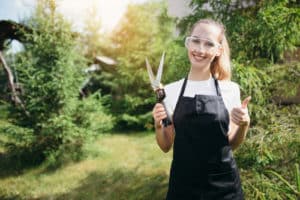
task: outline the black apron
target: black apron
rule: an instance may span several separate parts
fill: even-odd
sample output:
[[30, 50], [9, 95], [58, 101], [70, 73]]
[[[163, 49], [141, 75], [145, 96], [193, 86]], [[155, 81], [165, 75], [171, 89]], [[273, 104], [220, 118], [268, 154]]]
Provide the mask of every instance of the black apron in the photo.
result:
[[217, 79], [214, 78], [217, 96], [211, 95], [195, 95], [195, 97], [187, 97], [183, 96], [187, 81], [185, 77], [174, 113], [173, 120], [176, 134], [175, 136], [173, 150], [173, 159], [171, 167], [168, 193], [167, 194], [167, 200], [244, 200], [238, 171], [236, 165], [228, 139], [229, 119], [229, 115], [223, 101]]

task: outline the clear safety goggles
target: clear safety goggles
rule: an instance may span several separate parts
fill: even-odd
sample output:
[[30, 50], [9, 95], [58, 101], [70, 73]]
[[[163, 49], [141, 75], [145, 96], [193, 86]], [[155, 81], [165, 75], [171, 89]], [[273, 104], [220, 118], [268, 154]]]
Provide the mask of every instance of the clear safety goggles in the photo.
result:
[[215, 42], [208, 39], [196, 37], [194, 36], [189, 36], [191, 37], [186, 37], [185, 42], [185, 47], [189, 49], [200, 49], [200, 48], [207, 52], [210, 52], [216, 50], [222, 46], [220, 44]]

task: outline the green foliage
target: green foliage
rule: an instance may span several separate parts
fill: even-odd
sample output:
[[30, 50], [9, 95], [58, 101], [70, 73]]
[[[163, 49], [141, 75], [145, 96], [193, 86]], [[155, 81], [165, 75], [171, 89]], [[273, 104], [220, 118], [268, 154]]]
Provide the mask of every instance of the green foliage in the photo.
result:
[[249, 130], [248, 137], [249, 137], [238, 151], [237, 157], [240, 162], [241, 167], [248, 169], [249, 168], [253, 169], [262, 170], [267, 167], [275, 165], [281, 165], [281, 162], [298, 161], [298, 163], [300, 158], [299, 151], [299, 136], [300, 132], [298, 127], [299, 121], [298, 117], [300, 110], [299, 106], [293, 106], [286, 108], [279, 108], [271, 105], [267, 105], [265, 109], [267, 113], [272, 113], [272, 115], [269, 114], [267, 118], [261, 118], [261, 120], [257, 122], [257, 124]]
[[[296, 1], [279, 0], [279, 1], [246, 1], [240, 0], [234, 2], [230, 1], [194, 0], [190, 3], [195, 12], [191, 15], [181, 20], [180, 25], [183, 33], [186, 33], [188, 28], [196, 21], [201, 18], [212, 18], [222, 21], [226, 27], [228, 36], [230, 41], [234, 57], [243, 59], [244, 60], [253, 60], [259, 58], [265, 58], [276, 62], [282, 58], [284, 52], [288, 50], [294, 50], [297, 45], [299, 45], [300, 31], [300, 7]], [[204, 9], [204, 4], [208, 3], [211, 9]]]
[[4, 100], [6, 95], [4, 95], [7, 88], [6, 89], [7, 85], [6, 87], [7, 82], [4, 70], [0, 70], [0, 89], [1, 93], [0, 96], [0, 100]]
[[[259, 173], [255, 171], [248, 171], [245, 175], [244, 187], [245, 197], [250, 199], [261, 200], [275, 199], [282, 200], [295, 200], [299, 198], [299, 192], [295, 188], [294, 182], [289, 182], [283, 177], [279, 174], [272, 170], [268, 170], [264, 173]], [[296, 174], [291, 174], [292, 176]]]
[[85, 130], [87, 132], [84, 134], [89, 134], [91, 135], [106, 132], [112, 129], [115, 122], [114, 123], [114, 118], [110, 115], [108, 115], [109, 111], [109, 110], [103, 106], [104, 101], [108, 101], [104, 99], [106, 98], [97, 93], [94, 94], [89, 96], [82, 101], [78, 102], [78, 104], [75, 111], [72, 116], [72, 120], [74, 124], [75, 124], [79, 127]]
[[271, 92], [273, 97], [293, 97], [297, 95], [300, 85], [300, 64], [299, 62], [297, 63], [287, 63], [283, 65], [275, 65], [266, 69], [266, 71], [272, 78], [272, 80], [268, 87]]
[[271, 92], [270, 94], [269, 86], [271, 82], [271, 78], [268, 73], [253, 66], [241, 64], [235, 61], [234, 60], [232, 64], [233, 68], [233, 75], [232, 79], [240, 85], [241, 93], [241, 98], [243, 99], [247, 97], [247, 96], [251, 96], [251, 103], [249, 107], [249, 111], [251, 116], [251, 123], [254, 125], [263, 118], [268, 117], [268, 112], [266, 112], [265, 105], [270, 102]]
[[163, 51], [166, 51], [168, 45], [171, 41], [171, 33], [173, 26], [172, 20], [167, 16], [166, 5], [158, 2], [135, 5], [129, 5], [127, 11], [112, 36], [112, 41], [115, 48], [112, 54], [118, 55], [118, 65], [115, 72], [113, 82], [110, 86], [112, 91], [113, 98], [112, 109], [116, 116], [118, 128], [125, 129], [129, 128], [136, 129], [142, 129], [152, 127], [153, 122], [150, 116], [150, 112], [155, 102], [155, 96], [151, 88], [145, 65], [145, 58], [148, 58], [154, 69], [155, 73]]
[[[78, 160], [82, 155], [82, 147], [87, 139], [97, 133], [109, 130], [113, 125], [113, 121], [111, 116], [106, 114], [103, 104], [103, 98], [100, 96], [92, 96], [82, 101], [79, 98], [79, 89], [83, 80], [83, 76], [81, 67], [85, 65], [84, 59], [76, 44], [77, 40], [74, 35], [71, 29], [71, 25], [60, 15], [55, 11], [55, 1], [42, 1], [38, 3], [36, 12], [31, 19], [27, 22], [33, 33], [26, 34], [28, 43], [25, 44], [25, 51], [19, 54], [14, 65], [18, 72], [19, 80], [22, 84], [24, 93], [21, 97], [24, 102], [28, 115], [17, 109], [11, 111], [12, 116], [16, 125], [6, 129], [5, 133], [23, 141], [20, 145], [16, 143], [14, 145], [19, 148], [28, 149], [32, 153], [26, 156], [40, 157], [48, 159], [49, 164], [54, 165], [70, 160]], [[29, 131], [18, 131], [19, 129]]]
[[233, 72], [232, 71], [233, 76], [232, 79], [238, 83], [239, 83], [242, 95], [242, 96], [247, 95], [253, 96], [252, 97], [251, 101], [259, 105], [265, 105], [270, 97], [270, 93], [267, 89], [271, 81], [271, 77], [266, 72], [255, 67], [254, 66], [241, 64], [234, 61], [232, 64]]
[[181, 79], [187, 75], [190, 68], [190, 63], [187, 55], [187, 51], [184, 45], [184, 38], [179, 37], [178, 39], [174, 39], [168, 46], [167, 52], [166, 63], [167, 67], [165, 75], [165, 82], [168, 83]]
[[[285, 187], [284, 188], [280, 188], [280, 191], [284, 190], [286, 196], [290, 198], [292, 197], [288, 194], [299, 196], [297, 197], [300, 197], [300, 190], [296, 187], [290, 183], [283, 177], [275, 171], [271, 170], [267, 170], [266, 172], [271, 175], [275, 177], [285, 185]], [[295, 171], [294, 175], [295, 175], [297, 181], [295, 185], [298, 186], [299, 182], [298, 181], [300, 177], [299, 176], [299, 165], [297, 162], [295, 165]]]
[[296, 105], [288, 107], [277, 107], [273, 105], [266, 105], [265, 111], [269, 113], [267, 117], [260, 119], [255, 126], [250, 128], [247, 138], [239, 149], [235, 153], [235, 157], [242, 174], [242, 179], [246, 197], [250, 199], [295, 199], [299, 198], [298, 182], [297, 180], [298, 174], [297, 165], [300, 161], [300, 142], [299, 117], [300, 107]]

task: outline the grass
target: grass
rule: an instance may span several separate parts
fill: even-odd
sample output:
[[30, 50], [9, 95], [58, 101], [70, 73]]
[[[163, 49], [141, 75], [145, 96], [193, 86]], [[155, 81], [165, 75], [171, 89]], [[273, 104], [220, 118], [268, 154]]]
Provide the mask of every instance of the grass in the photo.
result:
[[[171, 161], [172, 153], [162, 153], [156, 144], [154, 134], [143, 132], [145, 133], [125, 134], [110, 134], [102, 135], [96, 140], [90, 142], [86, 147], [89, 156], [85, 159], [79, 162], [66, 165], [54, 170], [50, 170], [44, 165], [22, 170], [17, 173], [4, 175], [0, 179], [0, 199], [7, 200], [21, 200], [25, 199], [36, 200], [67, 200], [72, 199], [77, 200], [91, 200], [95, 199], [100, 200], [159, 200], [164, 199], [168, 185], [169, 169]], [[257, 169], [251, 165], [246, 168], [240, 166], [241, 177], [245, 193], [246, 199], [260, 200], [269, 199], [287, 199], [296, 200], [297, 196], [291, 190], [297, 191], [293, 182], [276, 173], [276, 169], [271, 169], [266, 165], [265, 170]], [[250, 138], [235, 154], [239, 158], [251, 140]], [[290, 173], [289, 178], [294, 178], [294, 168], [289, 172], [287, 166], [283, 166], [280, 170]]]
[[171, 160], [171, 153], [165, 154], [160, 151], [155, 142], [154, 134], [143, 133], [138, 134], [124, 135], [118, 134], [108, 135], [104, 135], [88, 145], [86, 150], [89, 151], [89, 157], [81, 162], [69, 164], [54, 171], [50, 171], [43, 165], [35, 168], [22, 170], [18, 175], [8, 175], [0, 179], [0, 199], [99, 199], [103, 200], [114, 199], [163, 199], [166, 193], [168, 181], [169, 168]]

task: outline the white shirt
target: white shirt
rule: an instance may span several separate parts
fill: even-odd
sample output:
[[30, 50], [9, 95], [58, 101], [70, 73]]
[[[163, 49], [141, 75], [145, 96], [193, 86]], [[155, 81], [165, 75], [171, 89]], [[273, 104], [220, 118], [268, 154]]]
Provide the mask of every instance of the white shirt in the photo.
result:
[[[232, 108], [241, 106], [240, 93], [239, 85], [237, 83], [230, 81], [218, 81], [224, 103], [229, 113], [231, 112]], [[211, 77], [210, 79], [202, 81], [197, 81], [187, 80], [186, 87], [183, 96], [192, 97], [196, 95], [217, 95], [214, 79]], [[165, 97], [164, 103], [169, 107], [170, 111], [174, 112], [178, 99], [183, 83], [184, 79], [168, 84], [165, 87], [166, 99]]]

